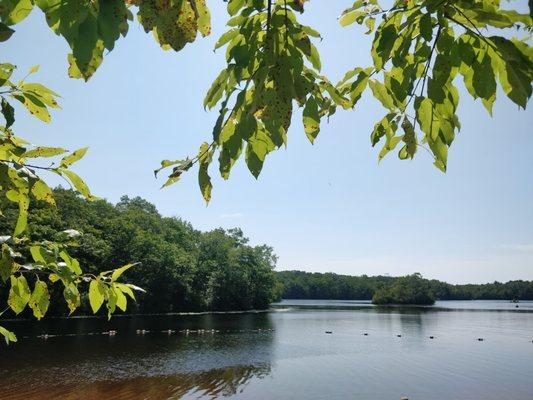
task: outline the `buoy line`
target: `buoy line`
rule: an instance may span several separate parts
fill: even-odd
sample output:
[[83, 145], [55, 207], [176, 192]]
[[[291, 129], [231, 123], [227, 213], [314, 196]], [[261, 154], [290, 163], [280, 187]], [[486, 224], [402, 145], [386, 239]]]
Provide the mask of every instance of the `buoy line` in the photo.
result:
[[[138, 335], [154, 334], [161, 333], [169, 335], [176, 334], [183, 334], [187, 335], [192, 334], [205, 334], [228, 333], [264, 332], [272, 332], [276, 329], [268, 328], [257, 328], [259, 329], [239, 330], [229, 330], [207, 329], [187, 329], [177, 330], [169, 329], [158, 331], [160, 330], [154, 330], [138, 329], [134, 332]], [[52, 334], [45, 333], [43, 334], [32, 336], [22, 336], [21, 339], [28, 339], [35, 338], [46, 339], [60, 337], [94, 336], [100, 335], [107, 336], [115, 336], [119, 332], [116, 330], [108, 330], [110, 331], [98, 332], [74, 333]]]
[[[273, 332], [276, 330], [272, 328], [259, 328], [255, 329], [222, 330], [216, 329], [185, 329], [177, 330], [173, 329], [159, 330], [136, 329], [135, 333], [139, 336], [150, 334], [164, 334], [169, 335], [179, 334], [187, 336], [190, 335], [212, 335], [217, 334], [248, 333]], [[20, 339], [25, 339], [38, 338], [46, 340], [51, 338], [64, 337], [93, 336], [108, 336], [112, 337], [117, 335], [118, 331], [116, 330], [108, 330], [110, 331], [97, 332], [75, 333], [51, 334], [46, 333], [33, 336], [21, 336]], [[480, 337], [473, 338], [475, 341], [482, 342], [486, 341], [486, 338]], [[437, 338], [434, 334], [426, 337], [428, 339], [433, 340]], [[362, 332], [362, 336], [369, 336], [369, 332]], [[403, 337], [402, 333], [394, 335], [399, 338]], [[327, 330], [325, 334], [333, 334], [333, 331]]]

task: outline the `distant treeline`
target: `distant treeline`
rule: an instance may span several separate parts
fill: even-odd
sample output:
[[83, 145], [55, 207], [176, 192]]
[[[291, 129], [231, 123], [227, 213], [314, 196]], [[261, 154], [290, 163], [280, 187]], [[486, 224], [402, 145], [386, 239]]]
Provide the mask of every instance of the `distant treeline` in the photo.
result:
[[[281, 271], [276, 274], [279, 281], [282, 285], [282, 298], [291, 299], [333, 299], [356, 300], [371, 300], [376, 292], [380, 289], [390, 287], [399, 278], [387, 276], [356, 276], [340, 275], [332, 273], [312, 273], [300, 271]], [[503, 283], [498, 282], [483, 284], [473, 284], [455, 285], [440, 281], [423, 279], [429, 288], [433, 297], [439, 300], [509, 300], [513, 299], [524, 300], [533, 300], [533, 281], [516, 280]]]
[[[55, 189], [53, 193], [58, 207], [52, 207], [46, 203], [35, 203], [29, 214], [29, 227], [31, 239], [35, 241], [60, 240], [62, 230], [75, 229], [83, 234], [77, 238], [78, 246], [71, 248], [70, 253], [78, 258], [85, 272], [97, 273], [133, 262], [141, 263], [125, 273], [124, 280], [144, 288], [147, 293], [138, 295], [138, 303], [128, 305], [128, 312], [158, 313], [184, 311], [265, 309], [280, 294], [273, 269], [277, 260], [270, 246], [250, 246], [240, 229], [217, 229], [207, 232], [202, 232], [193, 228], [191, 224], [178, 218], [161, 216], [154, 205], [138, 197], [132, 198], [124, 196], [116, 206], [104, 200], [88, 202], [71, 190]], [[16, 204], [1, 198], [0, 207], [5, 217], [0, 219], [0, 235], [9, 235], [13, 230], [17, 214]], [[67, 308], [59, 293], [52, 292], [52, 296], [58, 298], [52, 304], [61, 306], [50, 310], [52, 314], [67, 314]], [[82, 299], [82, 310], [90, 314], [87, 299]], [[7, 296], [7, 292], [0, 281], [0, 296]]]

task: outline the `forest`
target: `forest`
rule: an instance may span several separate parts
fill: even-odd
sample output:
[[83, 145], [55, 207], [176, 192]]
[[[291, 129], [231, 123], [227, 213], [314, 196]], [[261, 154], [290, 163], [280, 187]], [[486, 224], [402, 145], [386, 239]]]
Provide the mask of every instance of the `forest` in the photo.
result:
[[[399, 280], [405, 291], [422, 282], [434, 298], [440, 300], [509, 300], [513, 299], [522, 300], [533, 300], [533, 282], [520, 280], [511, 281], [504, 283], [496, 282], [484, 284], [452, 284], [436, 280], [423, 279], [419, 274], [414, 274], [407, 277], [371, 276], [364, 275], [358, 276], [339, 275], [334, 273], [313, 273], [301, 271], [282, 271], [277, 273], [277, 277], [283, 286], [282, 297], [288, 299], [332, 299], [355, 300], [371, 300], [376, 293], [382, 289], [380, 296], [390, 289]], [[409, 277], [413, 278], [405, 282], [401, 280]]]
[[[144, 289], [129, 306], [128, 313], [157, 313], [191, 311], [212, 311], [266, 309], [273, 301], [281, 299], [320, 299], [373, 300], [376, 304], [387, 303], [432, 304], [434, 300], [507, 299], [533, 300], [533, 282], [513, 281], [502, 283], [455, 285], [435, 280], [427, 280], [416, 274], [403, 277], [377, 276], [349, 276], [330, 273], [312, 273], [300, 271], [274, 271], [277, 259], [273, 249], [267, 245], [250, 246], [241, 229], [216, 229], [206, 232], [194, 229], [190, 223], [175, 217], [163, 217], [153, 204], [139, 197], [132, 198], [125, 196], [115, 205], [105, 200], [88, 201], [75, 191], [57, 188], [53, 191], [56, 207], [42, 201], [32, 203], [28, 220], [30, 239], [37, 244], [48, 241], [63, 242], [73, 256], [87, 267], [87, 273], [97, 275], [115, 265], [123, 265], [134, 262], [140, 263], [126, 272], [124, 277], [131, 283]], [[0, 218], [0, 232], [3, 236], [10, 232], [17, 218], [18, 208], [7, 200], [1, 200], [5, 218]], [[57, 315], [69, 312], [60, 290], [51, 287], [50, 313]], [[81, 298], [81, 313], [90, 313], [88, 297], [85, 293]], [[4, 297], [8, 291], [2, 291]]]
[[[436, 280], [428, 280], [417, 274], [402, 277], [380, 276], [350, 276], [331, 273], [314, 273], [299, 271], [274, 271], [277, 259], [273, 249], [269, 245], [250, 246], [241, 229], [216, 229], [206, 232], [198, 231], [189, 223], [177, 217], [163, 217], [153, 204], [139, 197], [132, 198], [125, 196], [115, 205], [105, 200], [90, 201], [72, 190], [57, 188], [53, 191], [56, 207], [42, 201], [32, 203], [29, 214], [28, 225], [31, 240], [36, 243], [61, 242], [68, 247], [71, 255], [87, 266], [87, 273], [97, 275], [115, 265], [123, 265], [134, 262], [140, 263], [124, 273], [127, 281], [145, 290], [128, 308], [128, 313], [163, 313], [167, 312], [266, 309], [274, 301], [281, 299], [323, 299], [372, 300], [377, 304], [389, 303], [406, 304], [432, 304], [434, 300], [509, 299], [533, 300], [533, 281], [513, 281], [501, 283], [455, 285]], [[5, 235], [10, 232], [17, 218], [18, 208], [7, 200], [1, 200], [5, 218], [0, 218], [0, 234]], [[69, 311], [60, 291], [51, 286], [50, 314], [63, 315]], [[81, 313], [90, 314], [88, 296], [84, 293], [81, 297]], [[10, 236], [1, 236], [4, 241]], [[22, 258], [30, 256], [21, 253]], [[2, 291], [4, 297], [8, 291]]]
[[[154, 205], [138, 197], [132, 198], [125, 196], [115, 205], [104, 200], [88, 201], [74, 191], [54, 188], [56, 207], [44, 202], [35, 202], [30, 209], [28, 223], [31, 240], [37, 243], [45, 241], [65, 242], [69, 247], [69, 253], [87, 267], [85, 272], [96, 275], [114, 265], [122, 265], [134, 262], [140, 263], [123, 274], [128, 281], [144, 289], [145, 293], [137, 294], [137, 302], [131, 302], [127, 311], [133, 313], [154, 313], [188, 311], [264, 309], [277, 297], [274, 270], [276, 259], [271, 246], [251, 246], [247, 244], [248, 240], [240, 229], [217, 229], [207, 232], [201, 232], [179, 218], [161, 216]], [[0, 218], [0, 235], [10, 234], [19, 209], [3, 198], [1, 206], [6, 218]], [[61, 291], [51, 286], [50, 314], [65, 314], [68, 310], [61, 298]], [[82, 313], [91, 313], [85, 293], [81, 299]], [[72, 238], [72, 232], [81, 232], [79, 236]], [[0, 290], [4, 297], [8, 290]]]

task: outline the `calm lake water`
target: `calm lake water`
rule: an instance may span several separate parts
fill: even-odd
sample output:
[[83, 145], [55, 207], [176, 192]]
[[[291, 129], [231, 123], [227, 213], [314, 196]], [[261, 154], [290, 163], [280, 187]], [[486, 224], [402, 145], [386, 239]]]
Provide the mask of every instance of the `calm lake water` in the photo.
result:
[[[110, 321], [92, 318], [49, 319], [40, 323], [20, 321], [2, 322], [8, 327], [16, 330], [20, 338], [18, 345], [0, 346], [0, 399], [209, 399], [229, 397], [239, 399], [400, 399], [403, 395], [412, 400], [489, 400], [494, 399], [533, 400], [533, 302], [521, 302], [518, 309], [510, 302], [488, 301], [459, 301], [439, 302], [433, 307], [374, 307], [367, 302], [349, 301], [302, 301], [292, 300], [275, 304], [270, 312], [221, 314], [115, 317]], [[117, 331], [115, 336], [101, 334], [111, 329]], [[171, 334], [163, 333], [167, 328], [179, 331]], [[150, 330], [143, 335], [135, 333], [139, 329]], [[50, 334], [46, 340], [37, 335]]]

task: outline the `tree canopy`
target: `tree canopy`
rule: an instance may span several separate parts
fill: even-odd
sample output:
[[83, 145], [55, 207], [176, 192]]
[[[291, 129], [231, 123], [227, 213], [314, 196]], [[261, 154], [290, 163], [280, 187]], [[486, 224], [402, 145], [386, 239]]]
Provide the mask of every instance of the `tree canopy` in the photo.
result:
[[[252, 247], [240, 229], [217, 229], [207, 232], [201, 232], [179, 218], [161, 216], [154, 205], [139, 197], [130, 198], [124, 195], [116, 206], [104, 200], [88, 201], [74, 191], [57, 188], [52, 191], [57, 205], [53, 206], [45, 202], [36, 202], [30, 207], [28, 219], [30, 241], [35, 242], [55, 242], [60, 240], [61, 233], [75, 226], [80, 233], [75, 244], [70, 249], [69, 254], [85, 267], [85, 273], [97, 276], [107, 269], [106, 265], [122, 265], [133, 259], [139, 262], [137, 266], [124, 272], [124, 278], [129, 282], [146, 290], [136, 295], [138, 302], [128, 308], [127, 312], [158, 313], [192, 311], [211, 311], [265, 309], [280, 294], [274, 273], [276, 258], [271, 247], [264, 245]], [[0, 204], [5, 211], [6, 217], [0, 221], [0, 231], [6, 230], [16, 221], [18, 212], [15, 206], [6, 200], [1, 200]], [[81, 311], [87, 314], [91, 313], [93, 304], [89, 296], [82, 294], [80, 300]], [[51, 304], [49, 312], [56, 315], [65, 315], [69, 310], [58, 301]], [[51, 287], [50, 294], [52, 299], [59, 300], [61, 293]], [[30, 257], [23, 253], [20, 257]]]
[[432, 305], [435, 301], [435, 296], [431, 289], [429, 282], [423, 279], [421, 275], [417, 273], [414, 274], [397, 278], [391, 284], [383, 286], [375, 292], [372, 298], [372, 302], [379, 305], [388, 304], [402, 304], [425, 305]]
[[[200, 190], [207, 203], [211, 198], [210, 166], [217, 157], [219, 173], [227, 180], [234, 164], [242, 155], [252, 175], [258, 178], [268, 153], [287, 145], [288, 131], [297, 108], [301, 109], [305, 133], [312, 143], [319, 133], [321, 120], [332, 117], [339, 107], [346, 110], [354, 108], [363, 94], [368, 92], [383, 105], [386, 114], [369, 130], [372, 146], [381, 145], [379, 159], [398, 148], [399, 159], [412, 159], [421, 147], [432, 155], [436, 167], [445, 172], [449, 148], [461, 126], [457, 113], [459, 102], [458, 80], [472, 97], [480, 100], [491, 115], [498, 86], [512, 102], [524, 110], [532, 94], [533, 52], [529, 44], [532, 21], [531, 15], [501, 4], [500, 0], [397, 0], [393, 1], [357, 0], [340, 14], [339, 22], [342, 26], [361, 25], [371, 38], [370, 52], [373, 65], [353, 67], [337, 84], [322, 74], [320, 56], [315, 44], [322, 34], [299, 21], [299, 15], [313, 5], [305, 0], [227, 0], [225, 4], [228, 15], [228, 31], [221, 35], [215, 47], [225, 49], [227, 64], [213, 82], [205, 97], [204, 108], [219, 110], [210, 141], [201, 144], [197, 155], [175, 160], [163, 160], [155, 173], [169, 171], [164, 187], [177, 182], [182, 174], [197, 165]], [[28, 305], [39, 319], [48, 309], [48, 290], [45, 280], [36, 279], [33, 291], [28, 285], [25, 275], [44, 276], [65, 286], [64, 297], [73, 311], [79, 304], [78, 284], [87, 281], [95, 309], [106, 303], [110, 313], [117, 307], [125, 309], [127, 296], [133, 297], [132, 287], [115, 281], [132, 264], [95, 276], [84, 274], [78, 262], [68, 255], [69, 238], [74, 232], [66, 232], [61, 242], [30, 242], [26, 217], [32, 200], [54, 202], [53, 193], [40, 174], [48, 172], [62, 177], [87, 199], [95, 199], [84, 181], [70, 167], [86, 153], [86, 148], [70, 151], [61, 147], [32, 145], [13, 133], [16, 113], [12, 102], [18, 102], [33, 116], [45, 122], [51, 119], [50, 111], [58, 107], [58, 94], [41, 84], [26, 80], [39, 69], [34, 67], [18, 81], [14, 80], [16, 65], [0, 60], [0, 102], [4, 123], [0, 128], [0, 192], [18, 207], [18, 218], [11, 231], [2, 232], [1, 280], [10, 282], [9, 308], [19, 313]], [[10, 40], [20, 22], [33, 12], [42, 12], [47, 25], [68, 44], [68, 76], [88, 80], [127, 32], [135, 17], [146, 32], [151, 32], [163, 50], [177, 51], [211, 32], [210, 13], [205, 0], [0, 0], [0, 41]], [[23, 264], [17, 257], [33, 248], [31, 261]], [[2, 328], [0, 332], [11, 341], [15, 337]]]

